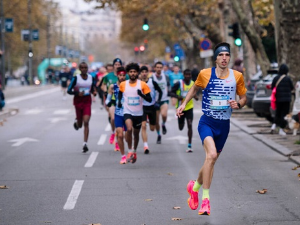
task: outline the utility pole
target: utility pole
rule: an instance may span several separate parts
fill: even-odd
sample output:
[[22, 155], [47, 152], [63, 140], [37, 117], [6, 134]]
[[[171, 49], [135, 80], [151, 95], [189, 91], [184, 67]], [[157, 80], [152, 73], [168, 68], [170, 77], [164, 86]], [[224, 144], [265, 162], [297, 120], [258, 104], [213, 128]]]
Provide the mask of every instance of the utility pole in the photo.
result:
[[51, 17], [50, 17], [52, 2], [52, 0], [51, 0], [49, 4], [48, 2], [47, 13], [47, 53], [48, 63], [48, 67], [50, 66], [51, 52], [51, 34], [50, 30], [51, 26], [51, 20], [50, 22]]
[[31, 86], [33, 83], [33, 79], [32, 66], [32, 62], [33, 54], [31, 54], [32, 52], [32, 46], [33, 48], [32, 41], [32, 30], [31, 13], [31, 0], [28, 0], [28, 17], [29, 33], [29, 38], [28, 43], [29, 41], [28, 59], [29, 69], [28, 67], [30, 82]]
[[5, 26], [5, 21], [3, 9], [3, 0], [0, 0], [0, 10], [1, 28], [1, 49], [2, 53], [1, 62], [1, 78], [2, 88], [5, 89], [5, 42], [4, 38]]

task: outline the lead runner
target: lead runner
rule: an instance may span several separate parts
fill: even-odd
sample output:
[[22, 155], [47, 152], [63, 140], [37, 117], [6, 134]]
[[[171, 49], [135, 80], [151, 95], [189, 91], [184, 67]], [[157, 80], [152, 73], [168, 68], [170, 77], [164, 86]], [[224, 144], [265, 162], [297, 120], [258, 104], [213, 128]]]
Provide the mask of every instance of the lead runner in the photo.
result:
[[[223, 42], [216, 45], [214, 49], [214, 58], [216, 65], [216, 67], [201, 70], [194, 84], [188, 93], [182, 105], [178, 108], [176, 113], [179, 118], [182, 115], [186, 105], [198, 91], [201, 87], [203, 91], [202, 110], [204, 114], [201, 116], [198, 127], [198, 131], [206, 154], [206, 157], [203, 165], [199, 172], [198, 177], [196, 181], [190, 180], [187, 186], [187, 190], [190, 196], [188, 199], [188, 205], [192, 210], [196, 210], [198, 207], [198, 193], [201, 186], [203, 187], [202, 202], [198, 215], [210, 215], [210, 203], [209, 190], [212, 180], [214, 170], [214, 166], [224, 146], [228, 136], [230, 128], [230, 120], [232, 109], [241, 109], [246, 103], [246, 90], [244, 80], [242, 73], [228, 68], [228, 66], [230, 59], [230, 44]], [[239, 101], [235, 99], [236, 93], [239, 97]]]

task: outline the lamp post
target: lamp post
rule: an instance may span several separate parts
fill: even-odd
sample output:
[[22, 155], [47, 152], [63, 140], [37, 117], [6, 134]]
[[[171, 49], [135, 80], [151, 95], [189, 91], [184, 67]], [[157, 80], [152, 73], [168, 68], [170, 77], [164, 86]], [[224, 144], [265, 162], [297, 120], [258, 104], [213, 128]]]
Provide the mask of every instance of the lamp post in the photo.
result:
[[2, 88], [5, 89], [5, 42], [4, 38], [5, 26], [5, 21], [3, 9], [3, 0], [0, 0], [0, 10], [1, 28], [1, 49], [0, 49], [2, 53], [1, 62], [1, 78]]
[[33, 54], [32, 47], [33, 47], [32, 42], [32, 31], [31, 14], [31, 0], [28, 0], [28, 17], [29, 33], [29, 38], [28, 43], [29, 41], [28, 59], [28, 69], [30, 81], [31, 86], [33, 84], [33, 80], [32, 65]]

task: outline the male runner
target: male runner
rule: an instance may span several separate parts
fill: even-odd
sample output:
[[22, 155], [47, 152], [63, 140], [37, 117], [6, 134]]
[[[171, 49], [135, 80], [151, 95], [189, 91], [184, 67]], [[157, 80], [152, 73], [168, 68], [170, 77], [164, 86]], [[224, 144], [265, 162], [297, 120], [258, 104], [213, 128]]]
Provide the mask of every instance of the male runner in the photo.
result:
[[[192, 210], [196, 210], [198, 207], [198, 191], [203, 184], [203, 191], [201, 208], [198, 213], [200, 215], [210, 215], [210, 204], [209, 189], [212, 181], [214, 166], [225, 144], [230, 128], [230, 120], [232, 109], [241, 109], [246, 103], [246, 90], [243, 76], [240, 72], [227, 68], [230, 60], [230, 45], [224, 42], [216, 45], [214, 52], [214, 59], [217, 67], [201, 70], [195, 83], [190, 90], [181, 106], [177, 110], [178, 117], [181, 117], [187, 104], [201, 87], [203, 91], [202, 109], [204, 114], [201, 116], [198, 127], [198, 131], [206, 154], [206, 157], [203, 165], [199, 172], [198, 179], [195, 181], [190, 180], [187, 186], [187, 190], [190, 196], [188, 200], [188, 205]], [[235, 99], [236, 94], [239, 95], [239, 101]]]
[[155, 68], [155, 72], [152, 77], [154, 81], [158, 84], [162, 91], [163, 92], [159, 107], [156, 112], [156, 130], [158, 135], [157, 140], [157, 144], [161, 144], [161, 137], [160, 130], [159, 117], [161, 113], [162, 119], [162, 133], [166, 135], [167, 131], [165, 124], [167, 120], [167, 116], [169, 100], [168, 95], [168, 88], [169, 84], [167, 76], [163, 73], [162, 68], [163, 70], [163, 64], [160, 62], [156, 62], [154, 68]]
[[143, 99], [151, 103], [152, 99], [150, 93], [150, 89], [146, 83], [137, 79], [140, 69], [138, 64], [134, 63], [127, 64], [126, 70], [128, 74], [130, 79], [121, 83], [120, 85], [118, 97], [119, 102], [118, 103], [119, 108], [123, 107], [122, 106], [121, 100], [124, 95], [124, 116], [125, 122], [127, 129], [127, 139], [129, 150], [132, 146], [132, 132], [134, 136], [134, 146], [133, 151], [129, 151], [127, 158], [129, 162], [135, 163], [137, 159], [136, 150], [138, 145], [139, 139], [139, 134], [142, 122], [143, 112]]
[[[121, 65], [122, 67], [122, 63], [121, 59], [117, 58], [116, 57], [113, 61], [113, 63], [114, 71], [109, 73], [105, 76], [103, 78], [101, 82], [102, 82], [101, 87], [105, 94], [106, 92], [107, 94], [108, 89], [111, 84], [113, 84], [117, 83], [118, 79], [117, 74], [117, 70]], [[109, 121], [111, 125], [112, 133], [110, 137], [109, 142], [111, 144], [113, 144], [115, 140], [115, 121], [114, 123], [115, 118], [114, 118], [116, 101], [114, 97], [113, 96], [111, 105], [108, 109]], [[119, 143], [115, 142], [115, 150], [118, 150], [119, 148], [118, 144]]]
[[[151, 91], [152, 102], [143, 101], [143, 111], [142, 132], [142, 137], [144, 145], [144, 152], [145, 154], [149, 154], [149, 149], [147, 141], [148, 141], [147, 134], [146, 129], [147, 131], [147, 125], [146, 127], [147, 122], [147, 118], [148, 116], [151, 131], [154, 131], [156, 126], [156, 113], [155, 104], [159, 105], [160, 100], [161, 102], [162, 92], [159, 86], [153, 79], [148, 77], [148, 72], [149, 74], [148, 67], [146, 66], [142, 66], [140, 70], [141, 71], [140, 76], [141, 81], [144, 81], [149, 87]], [[156, 102], [156, 90], [159, 94], [158, 98], [157, 103]]]
[[[118, 145], [122, 156], [121, 159], [120, 164], [126, 164], [127, 161], [124, 149], [124, 134], [123, 136], [124, 130], [126, 133], [126, 128], [123, 111], [123, 107], [119, 108], [118, 105], [118, 101], [119, 87], [121, 82], [125, 81], [126, 76], [126, 72], [125, 68], [121, 66], [117, 70], [117, 72], [118, 80], [116, 84], [112, 84], [110, 85], [108, 95], [110, 98], [109, 97], [106, 99], [106, 103], [109, 107], [111, 103], [111, 96], [113, 95], [114, 95], [117, 100], [115, 110], [115, 123], [117, 138]], [[125, 102], [124, 101], [124, 98], [122, 98], [121, 103]]]
[[[169, 73], [170, 88], [172, 89], [175, 83], [179, 82], [178, 81], [183, 79], [183, 74], [181, 73], [178, 65], [174, 65], [173, 68], [173, 72]], [[175, 106], [177, 103], [177, 99], [173, 97], [172, 96], [171, 101], [173, 106]]]
[[[178, 108], [180, 104], [180, 103], [184, 101], [187, 94], [194, 84], [193, 80], [192, 82], [191, 70], [187, 69], [185, 70], [184, 71], [184, 78], [182, 81], [181, 79], [177, 82], [176, 82], [172, 88], [170, 95], [172, 97], [178, 99], [177, 101], [176, 108]], [[183, 130], [185, 122], [185, 118], [187, 120], [188, 132], [188, 147], [186, 151], [188, 153], [193, 151], [192, 148], [192, 138], [193, 132], [192, 128], [193, 116], [193, 108], [194, 106], [192, 98], [187, 104], [184, 110], [183, 111], [183, 115], [178, 118], [178, 122], [179, 130]], [[199, 99], [195, 96], [193, 97], [197, 100]]]
[[67, 91], [69, 95], [74, 95], [73, 103], [75, 107], [76, 113], [76, 119], [74, 125], [75, 131], [82, 127], [82, 123], [84, 126], [84, 136], [83, 151], [84, 153], [88, 151], [87, 143], [89, 134], [89, 122], [91, 115], [91, 106], [92, 102], [91, 95], [92, 93], [95, 97], [97, 92], [96, 90], [95, 83], [92, 76], [87, 74], [88, 66], [85, 62], [81, 62], [79, 66], [81, 73], [73, 77]]
[[71, 74], [68, 67], [66, 66], [65, 66], [61, 69], [63, 70], [59, 73], [59, 77], [61, 85], [61, 86], [63, 93], [63, 100], [66, 100], [66, 94], [68, 85], [68, 81], [70, 82], [69, 78], [73, 76]]

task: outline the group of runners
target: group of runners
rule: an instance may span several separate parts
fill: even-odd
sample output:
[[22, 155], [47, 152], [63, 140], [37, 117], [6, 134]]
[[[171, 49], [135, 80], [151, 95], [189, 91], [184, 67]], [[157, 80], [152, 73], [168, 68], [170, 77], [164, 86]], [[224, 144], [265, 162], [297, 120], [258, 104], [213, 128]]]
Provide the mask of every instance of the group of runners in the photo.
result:
[[[201, 186], [203, 190], [201, 206], [198, 215], [210, 215], [210, 204], [209, 189], [212, 181], [214, 166], [222, 151], [228, 136], [230, 127], [230, 118], [233, 109], [241, 109], [246, 103], [246, 90], [242, 73], [228, 68], [230, 57], [230, 47], [228, 43], [223, 42], [216, 45], [213, 58], [216, 63], [215, 67], [201, 70], [195, 82], [193, 82], [191, 70], [187, 69], [180, 76], [179, 72], [167, 75], [163, 72], [163, 66], [162, 62], [155, 62], [153, 76], [149, 75], [149, 69], [146, 65], [141, 67], [136, 63], [131, 63], [124, 67], [121, 59], [117, 58], [113, 61], [114, 71], [108, 74], [98, 83], [105, 94], [105, 103], [107, 107], [109, 120], [111, 125], [112, 133], [109, 140], [112, 145], [115, 141], [115, 150], [120, 151], [121, 155], [120, 164], [133, 163], [137, 162], [137, 150], [141, 127], [145, 155], [150, 153], [147, 138], [147, 122], [151, 131], [157, 130], [157, 144], [161, 143], [160, 127], [162, 128], [162, 135], [167, 133], [166, 123], [168, 114], [169, 96], [176, 107], [176, 113], [179, 129], [183, 130], [186, 120], [188, 131], [188, 141], [187, 152], [192, 152], [192, 146], [193, 98], [198, 100], [197, 94], [202, 88], [202, 108], [203, 114], [199, 120], [198, 131], [206, 156], [196, 180], [190, 180], [187, 185], [187, 191], [189, 195], [188, 204], [193, 211], [199, 208], [198, 194]], [[77, 130], [84, 125], [84, 134], [83, 153], [88, 151], [87, 143], [89, 131], [89, 122], [91, 114], [91, 94], [96, 95], [96, 82], [92, 76], [87, 73], [88, 69], [87, 64], [83, 62], [78, 66], [81, 73], [74, 76], [68, 88], [68, 93], [74, 95], [74, 104], [76, 111], [76, 119], [73, 126]], [[125, 140], [128, 147], [128, 155], [125, 154]], [[237, 100], [236, 95], [240, 96]], [[162, 121], [160, 126], [160, 118]]]

